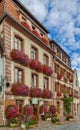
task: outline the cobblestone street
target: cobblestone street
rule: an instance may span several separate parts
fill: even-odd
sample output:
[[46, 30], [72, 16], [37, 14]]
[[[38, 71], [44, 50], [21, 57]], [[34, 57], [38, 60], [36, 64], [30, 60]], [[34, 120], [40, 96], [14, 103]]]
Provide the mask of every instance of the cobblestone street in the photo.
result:
[[[39, 125], [34, 128], [28, 129], [25, 130], [80, 130], [80, 121], [77, 122], [69, 122], [61, 123], [60, 125], [56, 125], [49, 122], [42, 122], [38, 124]], [[0, 130], [22, 130], [22, 129], [18, 127], [14, 128], [15, 127], [11, 128], [5, 127], [0, 127]], [[24, 130], [24, 129], [23, 128], [23, 130]]]

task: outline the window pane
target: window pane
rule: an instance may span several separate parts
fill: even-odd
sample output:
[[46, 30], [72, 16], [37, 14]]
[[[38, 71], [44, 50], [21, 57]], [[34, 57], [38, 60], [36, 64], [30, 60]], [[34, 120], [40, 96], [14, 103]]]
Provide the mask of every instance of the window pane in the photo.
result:
[[44, 78], [44, 82], [43, 86], [44, 84], [44, 89], [48, 89], [48, 79], [46, 78]]
[[22, 43], [22, 39], [17, 36], [15, 36], [14, 41], [14, 48], [18, 50], [21, 50]]
[[14, 82], [22, 82], [22, 75], [23, 73], [21, 72], [24, 72], [20, 69], [19, 68], [15, 68], [14, 73]]
[[33, 74], [32, 75], [32, 87], [37, 87], [37, 81], [38, 83], [37, 79], [37, 75]]

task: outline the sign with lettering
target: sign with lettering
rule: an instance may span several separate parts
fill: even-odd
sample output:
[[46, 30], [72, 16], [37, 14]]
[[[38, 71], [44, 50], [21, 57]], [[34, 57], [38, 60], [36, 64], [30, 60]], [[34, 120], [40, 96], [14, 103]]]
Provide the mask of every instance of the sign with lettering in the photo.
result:
[[38, 104], [38, 98], [32, 98], [32, 104]]

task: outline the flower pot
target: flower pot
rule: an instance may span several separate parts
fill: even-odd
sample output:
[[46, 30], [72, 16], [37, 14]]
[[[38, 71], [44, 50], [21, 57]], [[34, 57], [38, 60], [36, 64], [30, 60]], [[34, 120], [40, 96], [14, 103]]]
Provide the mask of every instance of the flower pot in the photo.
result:
[[19, 126], [19, 124], [11, 123], [10, 124], [11, 127], [15, 127]]

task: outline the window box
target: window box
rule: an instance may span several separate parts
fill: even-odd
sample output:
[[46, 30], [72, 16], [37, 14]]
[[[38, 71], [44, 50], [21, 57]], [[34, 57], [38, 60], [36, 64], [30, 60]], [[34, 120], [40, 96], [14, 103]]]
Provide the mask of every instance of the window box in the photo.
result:
[[15, 61], [26, 66], [28, 66], [30, 62], [30, 61], [29, 57], [21, 51], [19, 50], [13, 49], [10, 53], [11, 58]]
[[40, 35], [37, 30], [32, 30], [32, 33], [38, 37], [39, 38], [41, 38]]
[[15, 95], [24, 96], [29, 96], [30, 91], [28, 86], [24, 85], [26, 84], [19, 83], [15, 83], [13, 84], [12, 85], [12, 89], [11, 89], [13, 94]]
[[49, 76], [51, 76], [53, 73], [53, 69], [49, 66], [44, 65], [43, 68], [43, 73]]
[[31, 30], [30, 25], [25, 21], [24, 21], [20, 23], [22, 24], [22, 25], [29, 30]]
[[39, 88], [31, 88], [30, 92], [30, 96], [33, 97], [42, 97], [42, 90]]
[[49, 46], [49, 40], [47, 38], [43, 37], [41, 39], [45, 44]]
[[44, 88], [42, 97], [45, 98], [51, 99], [52, 97], [53, 96], [51, 91], [46, 89], [45, 89]]

